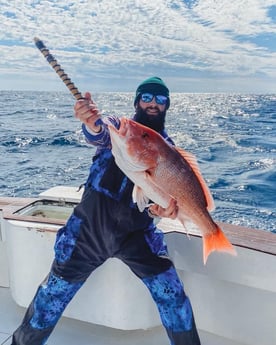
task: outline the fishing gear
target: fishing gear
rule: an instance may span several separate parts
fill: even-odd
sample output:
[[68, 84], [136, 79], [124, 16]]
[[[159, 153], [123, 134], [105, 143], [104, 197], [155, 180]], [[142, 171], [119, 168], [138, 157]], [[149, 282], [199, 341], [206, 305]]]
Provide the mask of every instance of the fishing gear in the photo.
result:
[[[72, 94], [77, 100], [82, 99], [84, 98], [81, 93], [69, 77], [64, 71], [64, 70], [54, 57], [50, 52], [48, 48], [44, 45], [43, 41], [36, 37], [35, 36], [34, 41], [36, 46], [40, 51], [46, 59], [51, 66], [52, 66], [55, 71]], [[99, 119], [98, 119], [95, 124], [97, 125], [101, 125], [103, 120]]]
[[48, 62], [50, 64], [69, 90], [77, 100], [83, 98], [82, 94], [80, 93], [78, 89], [72, 81], [64, 71], [64, 70], [54, 57], [50, 52], [49, 50], [39, 38], [35, 37], [34, 40], [36, 46], [40, 51], [46, 59]]

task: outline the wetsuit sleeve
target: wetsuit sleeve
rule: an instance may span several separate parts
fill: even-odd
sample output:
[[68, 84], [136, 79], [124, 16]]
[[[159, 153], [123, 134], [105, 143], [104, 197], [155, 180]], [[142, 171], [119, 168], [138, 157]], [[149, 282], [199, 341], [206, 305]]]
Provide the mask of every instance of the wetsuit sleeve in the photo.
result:
[[172, 145], [175, 146], [175, 143], [174, 142], [169, 136], [165, 130], [164, 130], [160, 133], [165, 140]]
[[87, 143], [100, 147], [107, 147], [111, 145], [110, 136], [108, 127], [108, 123], [114, 125], [118, 129], [120, 125], [120, 121], [118, 117], [112, 116], [108, 116], [110, 117], [105, 118], [102, 120], [103, 122], [101, 130], [98, 134], [92, 131], [84, 124], [82, 124], [82, 130], [84, 135], [87, 142]]

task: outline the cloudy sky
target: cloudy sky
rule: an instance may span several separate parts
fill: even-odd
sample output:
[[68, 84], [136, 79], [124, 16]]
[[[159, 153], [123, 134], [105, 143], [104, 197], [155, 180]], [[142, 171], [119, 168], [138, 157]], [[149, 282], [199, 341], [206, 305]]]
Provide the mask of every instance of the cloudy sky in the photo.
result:
[[255, 92], [259, 93], [276, 92], [276, 0], [108, 0], [7, 0], [0, 1], [0, 90], [67, 90], [63, 84], [35, 46], [33, 41], [33, 37], [39, 37], [62, 66], [81, 91], [133, 91], [139, 82], [149, 76], [156, 75], [162, 77], [173, 92]]

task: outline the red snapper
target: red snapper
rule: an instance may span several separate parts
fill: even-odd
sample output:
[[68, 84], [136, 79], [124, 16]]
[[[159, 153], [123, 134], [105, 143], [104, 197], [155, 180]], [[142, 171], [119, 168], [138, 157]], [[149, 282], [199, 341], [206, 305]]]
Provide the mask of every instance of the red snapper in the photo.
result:
[[153, 130], [134, 121], [123, 116], [119, 130], [113, 126], [109, 125], [112, 147], [112, 152], [115, 158], [116, 163], [119, 167], [129, 178], [134, 183], [133, 198], [137, 204], [140, 211], [143, 211], [150, 200], [166, 209], [172, 198], [176, 200], [178, 208], [178, 212], [177, 216], [186, 230], [185, 223], [187, 220], [192, 221], [198, 228], [202, 234], [203, 244], [203, 261], [205, 265], [209, 254], [213, 251], [223, 251], [235, 255], [235, 250], [220, 228], [214, 221], [209, 213], [214, 209], [214, 202], [211, 194], [199, 170], [195, 157], [182, 149], [173, 146], [166, 142], [162, 136]]

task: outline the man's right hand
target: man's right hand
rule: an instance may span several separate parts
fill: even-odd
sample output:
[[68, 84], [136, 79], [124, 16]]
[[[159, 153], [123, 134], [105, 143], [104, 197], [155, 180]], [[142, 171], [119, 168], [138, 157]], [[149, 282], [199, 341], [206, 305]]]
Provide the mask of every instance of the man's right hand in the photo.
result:
[[75, 116], [77, 118], [82, 122], [90, 129], [94, 132], [97, 133], [101, 131], [101, 125], [97, 125], [95, 124], [101, 117], [101, 116], [98, 109], [96, 105], [93, 101], [89, 92], [86, 92], [84, 98], [77, 101], [74, 106]]

